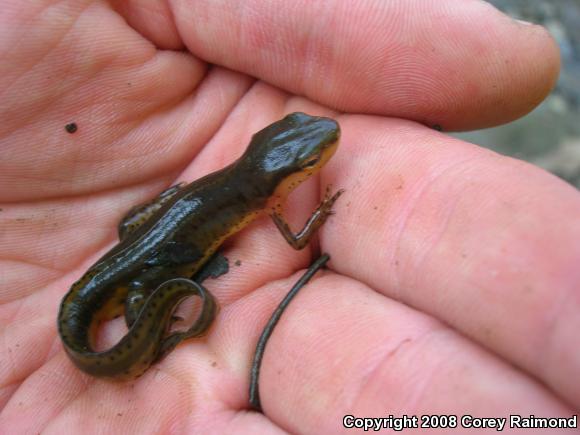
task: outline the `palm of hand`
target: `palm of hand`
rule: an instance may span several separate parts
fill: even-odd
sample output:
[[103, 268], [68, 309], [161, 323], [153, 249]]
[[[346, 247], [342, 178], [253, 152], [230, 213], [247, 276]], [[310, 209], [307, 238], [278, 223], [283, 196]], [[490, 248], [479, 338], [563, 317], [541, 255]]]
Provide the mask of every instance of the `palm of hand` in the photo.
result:
[[[392, 89], [379, 91], [376, 104], [365, 93], [365, 78], [355, 81], [335, 63], [337, 80], [329, 73], [302, 82], [276, 74], [297, 67], [286, 60], [267, 69], [231, 52], [232, 61], [217, 47], [204, 53], [198, 28], [176, 32], [166, 13], [139, 16], [135, 10], [120, 11], [140, 35], [113, 11], [94, 3], [83, 8], [72, 1], [65, 20], [58, 6], [39, 11], [17, 10], [15, 23], [35, 18], [34, 34], [12, 29], [14, 38], [3, 41], [3, 52], [10, 60], [2, 82], [1, 232], [2, 402], [1, 426], [25, 430], [98, 425], [117, 430], [152, 431], [175, 429], [224, 432], [232, 429], [309, 431], [340, 428], [343, 413], [373, 415], [413, 413], [478, 411], [497, 414], [504, 410], [564, 416], [580, 400], [569, 380], [580, 364], [564, 343], [580, 303], [555, 305], [569, 297], [576, 277], [559, 252], [574, 252], [571, 242], [580, 229], [572, 224], [558, 228], [539, 226], [560, 216], [575, 216], [580, 208], [576, 192], [541, 171], [444, 136], [411, 121], [341, 114], [342, 145], [319, 179], [304, 186], [289, 199], [287, 215], [297, 226], [314, 207], [327, 183], [347, 190], [335, 207], [337, 214], [319, 231], [321, 250], [333, 254], [332, 271], [315, 280], [289, 309], [270, 342], [264, 362], [262, 401], [268, 417], [246, 412], [249, 363], [260, 328], [311, 257], [309, 252], [293, 252], [268, 220], [259, 221], [227, 246], [226, 256], [243, 264], [209, 286], [223, 309], [206, 340], [186, 342], [136, 382], [116, 384], [90, 379], [76, 370], [66, 358], [56, 333], [55, 320], [59, 302], [69, 285], [115, 241], [115, 226], [126, 210], [178, 180], [191, 181], [236, 159], [254, 131], [294, 110], [337, 117], [333, 111], [242, 74], [207, 64], [192, 54], [168, 49], [197, 49], [211, 61], [250, 72], [334, 106], [361, 112], [367, 98], [369, 111], [377, 113]], [[387, 104], [384, 113], [422, 120], [443, 119], [448, 127], [464, 128], [514, 117], [528, 110], [546, 92], [536, 85], [525, 107], [503, 105], [499, 114], [480, 106], [479, 117], [427, 112], [423, 107], [397, 109]], [[536, 346], [548, 342], [561, 360], [546, 357], [539, 363]], [[549, 337], [547, 327], [557, 315], [569, 326]], [[179, 28], [193, 18], [173, 11]], [[69, 135], [63, 127], [74, 120], [78, 132]], [[105, 34], [95, 31], [98, 23], [107, 23]], [[469, 95], [455, 106], [469, 107]], [[112, 337], [119, 333], [114, 326], [106, 331]], [[468, 70], [471, 80], [484, 80]], [[556, 298], [546, 289], [559, 288]], [[497, 204], [485, 200], [499, 195]], [[501, 404], [489, 400], [501, 396]]]

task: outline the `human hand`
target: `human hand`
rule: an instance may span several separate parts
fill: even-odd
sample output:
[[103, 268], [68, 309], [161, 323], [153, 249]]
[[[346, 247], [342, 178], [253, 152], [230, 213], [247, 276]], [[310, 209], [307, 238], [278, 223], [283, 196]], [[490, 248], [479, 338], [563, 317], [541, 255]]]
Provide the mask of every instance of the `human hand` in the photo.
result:
[[[1, 398], [0, 433], [77, 431], [140, 432], [328, 432], [342, 429], [342, 415], [370, 416], [442, 414], [569, 416], [580, 405], [580, 356], [575, 345], [579, 322], [579, 202], [577, 190], [537, 168], [460, 141], [425, 127], [439, 125], [445, 130], [479, 128], [515, 119], [531, 110], [548, 93], [558, 73], [558, 51], [543, 29], [514, 22], [482, 2], [465, 1], [356, 3], [238, 2], [219, 7], [210, 1], [163, 4], [128, 2], [111, 7], [99, 2], [16, 2], [3, 6], [2, 27], [0, 202]], [[235, 160], [245, 148], [252, 133], [285, 114], [296, 110], [337, 117], [343, 129], [341, 145], [317, 182], [309, 182], [290, 197], [286, 214], [298, 228], [328, 184], [347, 190], [335, 206], [336, 214], [319, 230], [320, 250], [332, 254], [330, 270], [312, 281], [288, 308], [267, 346], [260, 382], [264, 415], [247, 411], [249, 368], [258, 334], [274, 308], [309, 263], [312, 252], [293, 252], [268, 219], [257, 222], [229, 243], [225, 256], [243, 263], [207, 286], [221, 304], [221, 311], [207, 339], [186, 341], [134, 383], [115, 383], [92, 379], [75, 369], [65, 355], [56, 332], [56, 315], [61, 298], [73, 282], [116, 241], [116, 225], [125, 211], [179, 180], [194, 180]], [[112, 325], [104, 341], [123, 333]], [[78, 132], [69, 135], [63, 127], [74, 121]]]

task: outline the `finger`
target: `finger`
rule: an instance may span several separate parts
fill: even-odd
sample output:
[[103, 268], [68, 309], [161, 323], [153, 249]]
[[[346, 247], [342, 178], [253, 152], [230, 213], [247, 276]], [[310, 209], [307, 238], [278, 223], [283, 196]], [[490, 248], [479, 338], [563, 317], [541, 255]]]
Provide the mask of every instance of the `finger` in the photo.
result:
[[113, 5], [118, 12], [126, 19], [128, 24], [140, 33], [159, 48], [165, 50], [183, 50], [183, 43], [175, 26], [175, 23], [168, 3], [159, 1], [127, 0], [114, 2]]
[[347, 190], [335, 207], [336, 214], [321, 230], [322, 249], [332, 254], [335, 270], [360, 280], [387, 295], [440, 319], [538, 378], [576, 406], [580, 405], [580, 354], [573, 344], [580, 325], [579, 271], [577, 266], [580, 259], [580, 198], [576, 190], [561, 180], [529, 164], [502, 156], [410, 123], [363, 117], [344, 117], [342, 144], [322, 180]]
[[[471, 343], [453, 330], [428, 316], [383, 297], [364, 285], [349, 279], [329, 273], [316, 278], [302, 290], [283, 315], [267, 346], [261, 370], [260, 392], [265, 415], [279, 426], [293, 433], [342, 433], [343, 415], [368, 416], [449, 414], [506, 417], [511, 414], [570, 417], [573, 411], [565, 406], [550, 392], [535, 381], [492, 354]], [[246, 299], [228, 308], [231, 321], [236, 317], [249, 318], [234, 329], [233, 325], [225, 325], [218, 337], [232, 343], [246, 343], [248, 335], [255, 335], [256, 323], [255, 317], [272, 312], [273, 307], [267, 308], [277, 293], [279, 300], [297, 278], [299, 274], [261, 289]], [[239, 376], [247, 379], [247, 362]], [[243, 346], [244, 352], [253, 352], [253, 346]]]
[[[6, 23], [8, 30], [0, 43], [1, 64], [0, 89], [2, 93], [0, 139], [0, 200], [11, 201], [52, 198], [110, 189], [152, 181], [182, 169], [218, 128], [250, 83], [248, 77], [215, 68], [208, 74], [206, 64], [187, 53], [157, 50], [109, 8], [94, 2], [84, 7], [78, 3], [64, 2], [49, 7], [43, 2], [26, 2], [10, 10], [15, 16], [0, 15], [0, 23]], [[74, 122], [78, 129], [72, 134], [66, 131], [65, 126]]]
[[344, 0], [326, 2], [248, 1], [232, 0], [225, 3], [206, 1], [184, 1], [172, 3], [177, 28], [189, 50], [205, 60], [246, 73], [339, 110], [389, 115], [413, 119], [431, 126], [437, 125], [446, 130], [481, 128], [512, 120], [528, 112], [540, 102], [554, 85], [559, 69], [559, 55], [555, 43], [543, 28], [513, 21], [483, 1], [377, 1], [355, 2]]

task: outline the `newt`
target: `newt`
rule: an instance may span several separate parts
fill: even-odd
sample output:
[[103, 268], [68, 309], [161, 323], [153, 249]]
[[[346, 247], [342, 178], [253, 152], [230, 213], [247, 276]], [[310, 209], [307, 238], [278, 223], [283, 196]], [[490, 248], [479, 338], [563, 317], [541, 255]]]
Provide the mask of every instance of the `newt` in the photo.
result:
[[[182, 183], [165, 190], [154, 201], [132, 208], [119, 224], [119, 243], [93, 265], [70, 289], [61, 302], [58, 318], [58, 331], [66, 352], [74, 364], [82, 371], [93, 376], [123, 380], [136, 378], [165, 356], [181, 341], [205, 335], [216, 317], [218, 307], [215, 299], [194, 277], [210, 264], [220, 246], [230, 237], [264, 214], [269, 215], [287, 242], [297, 250], [305, 247], [312, 236], [332, 212], [332, 206], [341, 194], [341, 189], [331, 196], [329, 190], [301, 231], [294, 235], [283, 217], [283, 205], [288, 194], [302, 182], [320, 170], [336, 152], [341, 129], [335, 119], [292, 113], [254, 134], [246, 150], [240, 158], [226, 167], [186, 185]], [[106, 350], [96, 350], [95, 339], [100, 323], [124, 314], [128, 330], [118, 343]], [[189, 296], [198, 296], [202, 301], [201, 313], [188, 330], [171, 332], [170, 328], [176, 318], [173, 314], [178, 305]]]

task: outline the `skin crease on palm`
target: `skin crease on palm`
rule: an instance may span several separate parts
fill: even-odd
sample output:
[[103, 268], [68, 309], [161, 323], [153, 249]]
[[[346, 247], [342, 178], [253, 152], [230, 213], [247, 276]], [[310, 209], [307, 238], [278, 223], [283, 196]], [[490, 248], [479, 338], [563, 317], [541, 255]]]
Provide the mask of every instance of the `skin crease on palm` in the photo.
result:
[[[506, 417], [510, 414], [569, 417], [580, 409], [580, 358], [577, 336], [580, 326], [580, 194], [571, 186], [538, 168], [461, 141], [429, 128], [438, 123], [446, 131], [488, 127], [513, 120], [532, 110], [554, 86], [559, 67], [558, 49], [544, 28], [514, 21], [480, 0], [323, 1], [131, 1], [123, 2], [10, 0], [0, 8], [0, 398], [0, 433], [126, 432], [147, 433], [328, 433], [342, 430], [342, 415], [370, 416], [444, 414]], [[80, 373], [66, 357], [55, 328], [59, 301], [75, 279], [116, 242], [116, 225], [125, 211], [179, 181], [192, 181], [233, 161], [242, 153], [252, 133], [293, 111], [336, 117], [343, 130], [340, 148], [322, 172], [291, 195], [286, 213], [295, 229], [302, 224], [329, 184], [346, 191], [335, 206], [335, 215], [320, 229], [317, 246], [295, 253], [267, 218], [261, 219], [227, 243], [225, 255], [242, 264], [208, 285], [222, 308], [207, 338], [185, 342], [138, 380], [122, 384], [97, 380]], [[332, 254], [329, 269], [317, 275], [286, 310], [267, 347], [260, 380], [263, 415], [248, 410], [249, 367], [257, 338], [274, 308], [319, 250]], [[101, 335], [105, 347], [123, 335], [123, 322], [110, 322]], [[79, 130], [71, 135], [63, 127], [74, 120]]]

